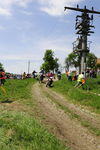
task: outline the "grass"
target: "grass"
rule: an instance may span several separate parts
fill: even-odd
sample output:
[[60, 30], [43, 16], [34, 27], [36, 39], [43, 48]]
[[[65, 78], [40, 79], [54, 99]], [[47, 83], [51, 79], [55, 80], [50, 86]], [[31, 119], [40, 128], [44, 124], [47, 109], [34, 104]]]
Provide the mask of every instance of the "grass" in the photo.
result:
[[[17, 80], [10, 79], [12, 80], [6, 80], [4, 87], [6, 91], [6, 93], [3, 92], [1, 88], [0, 89], [0, 101], [2, 102], [0, 105], [0, 149], [5, 150], [66, 150], [70, 149], [68, 148], [58, 140], [57, 140], [55, 136], [47, 131], [36, 118], [35, 113], [35, 108], [36, 108], [34, 100], [31, 93], [32, 85], [37, 82], [33, 79]], [[12, 108], [10, 110], [10, 105], [2, 105], [2, 103], [9, 103], [10, 101], [12, 102], [17, 101], [17, 104], [19, 104], [17, 107], [21, 105], [21, 108], [16, 109]], [[25, 106], [25, 112], [22, 108], [24, 108]]]
[[31, 90], [31, 86], [34, 82], [35, 84], [35, 80], [32, 79], [18, 80], [9, 79], [8, 81], [7, 79], [3, 87], [5, 88], [6, 92], [5, 94], [1, 88], [0, 89], [0, 101], [3, 101], [8, 100], [12, 101], [20, 99], [28, 99], [32, 97], [31, 95], [30, 88]]
[[98, 84], [100, 80], [100, 76], [98, 79], [91, 79], [87, 81], [88, 86], [92, 89], [89, 91], [84, 90], [81, 88], [74, 88], [74, 85], [77, 83], [73, 81], [73, 82], [67, 80], [65, 75], [63, 75], [62, 80], [58, 81], [57, 80], [54, 84], [53, 90], [57, 91], [61, 93], [67, 97], [67, 99], [68, 99], [73, 102], [76, 103], [87, 106], [88, 107], [93, 111], [97, 112], [95, 113], [100, 113], [100, 96], [94, 94], [96, 91], [96, 93], [100, 93], [99, 91], [100, 89], [100, 85]]
[[86, 127], [93, 133], [97, 136], [100, 136], [100, 129], [97, 128], [92, 126], [91, 125], [88, 121], [81, 121], [81, 124], [85, 127]]
[[56, 139], [52, 134], [48, 133], [48, 131], [42, 126], [40, 124], [37, 120], [32, 117], [28, 116], [27, 114], [22, 112], [8, 111], [4, 110], [5, 111], [0, 112], [0, 149], [5, 150], [68, 150], [68, 148], [67, 148]]
[[100, 76], [97, 77], [99, 78], [88, 79], [87, 81], [87, 85], [89, 85], [89, 86], [92, 91], [92, 92], [96, 93], [95, 92], [98, 94], [100, 94]]
[[100, 129], [93, 126], [93, 124], [92, 126], [90, 122], [81, 118], [80, 115], [77, 114], [65, 106], [60, 104], [57, 100], [56, 102], [55, 99], [51, 96], [49, 94], [45, 93], [45, 95], [47, 95], [50, 99], [51, 101], [51, 98], [53, 102], [61, 109], [66, 113], [68, 114], [71, 119], [78, 119], [76, 120], [80, 121], [81, 125], [88, 128], [89, 129], [92, 134], [93, 132], [96, 136], [100, 136]]

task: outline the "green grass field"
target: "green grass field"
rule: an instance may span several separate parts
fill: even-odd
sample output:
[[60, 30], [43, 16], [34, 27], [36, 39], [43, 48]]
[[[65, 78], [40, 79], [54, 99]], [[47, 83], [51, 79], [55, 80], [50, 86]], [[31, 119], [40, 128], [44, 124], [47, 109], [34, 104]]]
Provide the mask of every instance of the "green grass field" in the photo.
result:
[[32, 117], [31, 117], [25, 113], [21, 112], [21, 113], [13, 111], [9, 111], [3, 110], [4, 111], [0, 111], [0, 149], [5, 150], [68, 150], [65, 146], [58, 141], [52, 134], [48, 133], [48, 131], [42, 126], [40, 124], [37, 120]]
[[[5, 83], [4, 87], [6, 91], [6, 93], [3, 92], [1, 88], [0, 89], [0, 103], [1, 101], [0, 108], [0, 149], [5, 150], [68, 150], [68, 148], [66, 147], [43, 127], [40, 122], [36, 119], [34, 112], [35, 103], [31, 93], [32, 85], [37, 81], [33, 79], [27, 79], [25, 80], [7, 80]], [[100, 88], [100, 78], [87, 80], [87, 84], [90, 88], [90, 90], [88, 91], [81, 88], [74, 88], [75, 83], [77, 82], [71, 82], [67, 80], [65, 75], [64, 74], [62, 80], [54, 82], [54, 87], [51, 89], [61, 93], [70, 101], [86, 106], [93, 111], [100, 113], [100, 96], [93, 94], [95, 93], [99, 94]], [[24, 111], [19, 108], [17, 109], [9, 109], [10, 103], [9, 105], [5, 105], [9, 103], [10, 101], [13, 105], [13, 102], [17, 102], [18, 106], [22, 105], [23, 109], [25, 105], [25, 111]], [[32, 113], [31, 111], [32, 108]]]
[[26, 99], [31, 98], [31, 94], [30, 89], [31, 89], [31, 85], [36, 82], [35, 80], [31, 79], [21, 80], [16, 80], [10, 79], [6, 80], [6, 81], [3, 87], [5, 88], [6, 92], [5, 94], [1, 88], [0, 89], [0, 101], [3, 101], [8, 100], [12, 101], [20, 99]]
[[[6, 90], [6, 95], [0, 88], [0, 103], [1, 101], [0, 108], [0, 149], [5, 150], [68, 150], [68, 148], [62, 144], [59, 140], [56, 139], [56, 137], [47, 131], [36, 118], [34, 115], [34, 104], [31, 92], [32, 86], [36, 81], [32, 79], [28, 79], [24, 80], [7, 80], [4, 86], [4, 87]], [[17, 109], [12, 108], [12, 106], [10, 109], [10, 103], [8, 102], [11, 102], [11, 104], [17, 103], [18, 107]], [[24, 109], [24, 105], [26, 110], [27, 111], [23, 111], [23, 109], [20, 109], [23, 107]], [[22, 106], [21, 108], [19, 107], [21, 104]], [[31, 111], [32, 108], [32, 113]]]
[[87, 106], [87, 107], [93, 111], [97, 112], [95, 113], [100, 113], [100, 96], [99, 96], [94, 93], [100, 94], [100, 77], [99, 77], [96, 79], [90, 79], [86, 81], [86, 83], [90, 89], [91, 90], [84, 90], [81, 88], [75, 88], [74, 86], [76, 83], [76, 81], [68, 81], [65, 75], [64, 76], [63, 74], [62, 79], [63, 80], [57, 81], [54, 83], [54, 87], [51, 89], [61, 93], [69, 100], [75, 103], [76, 103]]

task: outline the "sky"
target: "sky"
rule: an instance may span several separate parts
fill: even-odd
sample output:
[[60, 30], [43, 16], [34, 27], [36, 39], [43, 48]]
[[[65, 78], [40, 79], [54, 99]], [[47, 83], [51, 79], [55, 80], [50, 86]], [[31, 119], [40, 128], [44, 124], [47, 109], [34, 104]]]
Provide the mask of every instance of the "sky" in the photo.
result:
[[[29, 70], [30, 74], [33, 70], [39, 71], [40, 67], [43, 62], [44, 53], [48, 49], [53, 49], [55, 57], [59, 58], [59, 62], [63, 68], [65, 59], [73, 50], [73, 46], [72, 44], [78, 36], [75, 30], [75, 25], [76, 15], [81, 15], [81, 13], [79, 12], [68, 10], [64, 11], [64, 6], [74, 7], [78, 4], [81, 9], [86, 5], [88, 9], [91, 9], [93, 5], [95, 11], [100, 11], [100, 0], [0, 0], [0, 61], [4, 67], [6, 72], [17, 73], [23, 74], [24, 70], [27, 74], [28, 70], [28, 63], [30, 60], [30, 66]], [[92, 41], [90, 45], [90, 52], [94, 53], [99, 59], [100, 55], [100, 15], [95, 14], [93, 24], [96, 27], [93, 29], [95, 33], [88, 37], [88, 41]]]

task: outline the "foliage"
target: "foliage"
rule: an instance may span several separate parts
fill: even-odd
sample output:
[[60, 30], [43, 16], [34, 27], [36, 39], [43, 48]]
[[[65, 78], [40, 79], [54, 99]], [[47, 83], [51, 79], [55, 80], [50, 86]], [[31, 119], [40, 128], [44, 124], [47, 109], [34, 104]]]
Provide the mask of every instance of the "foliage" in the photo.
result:
[[65, 64], [68, 71], [70, 66], [71, 67], [72, 66], [73, 68], [73, 65], [76, 69], [79, 65], [79, 55], [76, 53], [72, 53], [74, 52], [70, 53], [66, 59], [65, 60]]
[[54, 52], [51, 50], [46, 50], [44, 56], [43, 61], [44, 59], [44, 62], [41, 67], [41, 69], [44, 69], [46, 73], [47, 72], [57, 70], [58, 70], [59, 65], [58, 62], [58, 58], [55, 58], [54, 56]]
[[96, 58], [95, 54], [91, 53], [88, 53], [87, 56], [87, 67], [90, 68], [95, 68], [96, 66], [97, 60], [97, 56]]
[[[69, 69], [69, 67], [75, 67], [75, 68], [79, 67], [80, 63], [80, 58], [79, 53], [72, 53], [74, 52], [70, 53], [66, 59], [65, 60], [65, 64], [68, 71]], [[87, 60], [86, 64], [87, 62], [87, 67], [90, 68], [95, 68], [96, 67], [97, 57], [96, 58], [95, 54], [91, 53], [88, 53], [87, 56]]]
[[4, 70], [3, 64], [1, 62], [0, 64], [0, 69], [3, 69]]

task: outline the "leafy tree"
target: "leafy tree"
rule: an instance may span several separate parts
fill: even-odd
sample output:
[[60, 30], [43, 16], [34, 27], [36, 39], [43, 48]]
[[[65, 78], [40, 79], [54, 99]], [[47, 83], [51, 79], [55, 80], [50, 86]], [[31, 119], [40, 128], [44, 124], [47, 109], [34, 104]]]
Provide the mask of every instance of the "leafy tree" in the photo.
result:
[[79, 65], [79, 55], [76, 53], [72, 53], [74, 52], [70, 53], [66, 59], [65, 60], [65, 64], [68, 71], [69, 69], [69, 67], [73, 67], [77, 68]]
[[[75, 67], [75, 68], [79, 67], [80, 63], [80, 58], [79, 53], [72, 53], [74, 52], [70, 53], [66, 59], [65, 60], [66, 69], [67, 67], [69, 70], [69, 67]], [[87, 56], [87, 60], [86, 64], [87, 62], [87, 67], [90, 68], [95, 68], [97, 60], [97, 56], [96, 58], [95, 54], [91, 53], [88, 53]]]
[[87, 56], [87, 67], [90, 68], [95, 68], [96, 66], [97, 60], [97, 56], [96, 58], [95, 54], [91, 53], [88, 53]]
[[0, 64], [0, 69], [3, 69], [4, 70], [3, 64], [1, 62]]
[[54, 52], [51, 50], [46, 50], [43, 58], [44, 62], [41, 67], [41, 69], [44, 69], [46, 73], [47, 72], [57, 70], [58, 70], [59, 66], [58, 62], [58, 58], [55, 58], [54, 56]]
[[55, 58], [55, 69], [54, 67], [55, 71], [56, 72], [57, 72], [59, 67], [59, 62], [58, 64], [59, 59], [57, 58]]

